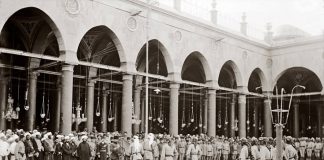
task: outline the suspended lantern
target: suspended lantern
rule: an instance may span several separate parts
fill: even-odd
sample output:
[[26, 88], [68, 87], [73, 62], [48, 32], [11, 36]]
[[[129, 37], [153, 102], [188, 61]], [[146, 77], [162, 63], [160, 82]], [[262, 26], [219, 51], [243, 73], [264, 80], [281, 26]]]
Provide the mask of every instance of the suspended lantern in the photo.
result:
[[[45, 99], [44, 101], [45, 97], [45, 91], [43, 91], [42, 101], [42, 105], [40, 113], [40, 116], [42, 119], [45, 118], [45, 114], [46, 116], [45, 111]], [[44, 88], [45, 90], [45, 87]]]
[[25, 103], [24, 108], [27, 112], [29, 110], [28, 99], [28, 88], [27, 86], [25, 93]]

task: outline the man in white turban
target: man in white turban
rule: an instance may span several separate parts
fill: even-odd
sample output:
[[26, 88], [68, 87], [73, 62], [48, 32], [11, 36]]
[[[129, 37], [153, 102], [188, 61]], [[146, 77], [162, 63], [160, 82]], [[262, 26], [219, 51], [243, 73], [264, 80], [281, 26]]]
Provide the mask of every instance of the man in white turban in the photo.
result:
[[9, 150], [8, 152], [9, 147], [9, 143], [7, 143], [5, 134], [4, 133], [0, 133], [0, 159], [3, 159], [9, 155]]
[[147, 135], [147, 139], [144, 141], [143, 145], [144, 155], [144, 159], [147, 160], [151, 160], [155, 159], [159, 157], [159, 152], [157, 144], [154, 140], [154, 134], [150, 133]]
[[139, 140], [139, 137], [138, 136], [134, 136], [133, 139], [133, 141], [130, 146], [130, 151], [131, 155], [130, 159], [132, 160], [136, 160], [143, 159], [143, 157], [141, 155], [143, 151], [142, 146], [142, 145]]

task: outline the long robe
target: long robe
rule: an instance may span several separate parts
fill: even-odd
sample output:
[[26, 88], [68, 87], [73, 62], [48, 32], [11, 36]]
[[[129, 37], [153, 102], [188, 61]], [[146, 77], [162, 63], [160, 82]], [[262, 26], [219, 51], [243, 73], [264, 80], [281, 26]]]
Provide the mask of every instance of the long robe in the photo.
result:
[[91, 152], [90, 145], [85, 141], [81, 143], [80, 143], [78, 147], [77, 148], [77, 154], [79, 158], [79, 160], [89, 160], [91, 156]]

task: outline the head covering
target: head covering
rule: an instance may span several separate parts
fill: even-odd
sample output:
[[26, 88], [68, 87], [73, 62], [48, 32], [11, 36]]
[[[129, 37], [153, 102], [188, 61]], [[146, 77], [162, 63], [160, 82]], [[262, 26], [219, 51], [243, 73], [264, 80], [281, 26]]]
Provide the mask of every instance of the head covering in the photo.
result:
[[81, 137], [82, 142], [83, 141], [85, 141], [89, 138], [85, 135]]

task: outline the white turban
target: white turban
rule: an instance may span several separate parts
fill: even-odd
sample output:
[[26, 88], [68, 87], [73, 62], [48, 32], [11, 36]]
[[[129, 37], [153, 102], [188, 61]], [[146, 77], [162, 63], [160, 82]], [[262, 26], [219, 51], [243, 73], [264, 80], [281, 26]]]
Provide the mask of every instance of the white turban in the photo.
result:
[[85, 140], [89, 138], [85, 135], [81, 137], [81, 140], [85, 141]]

